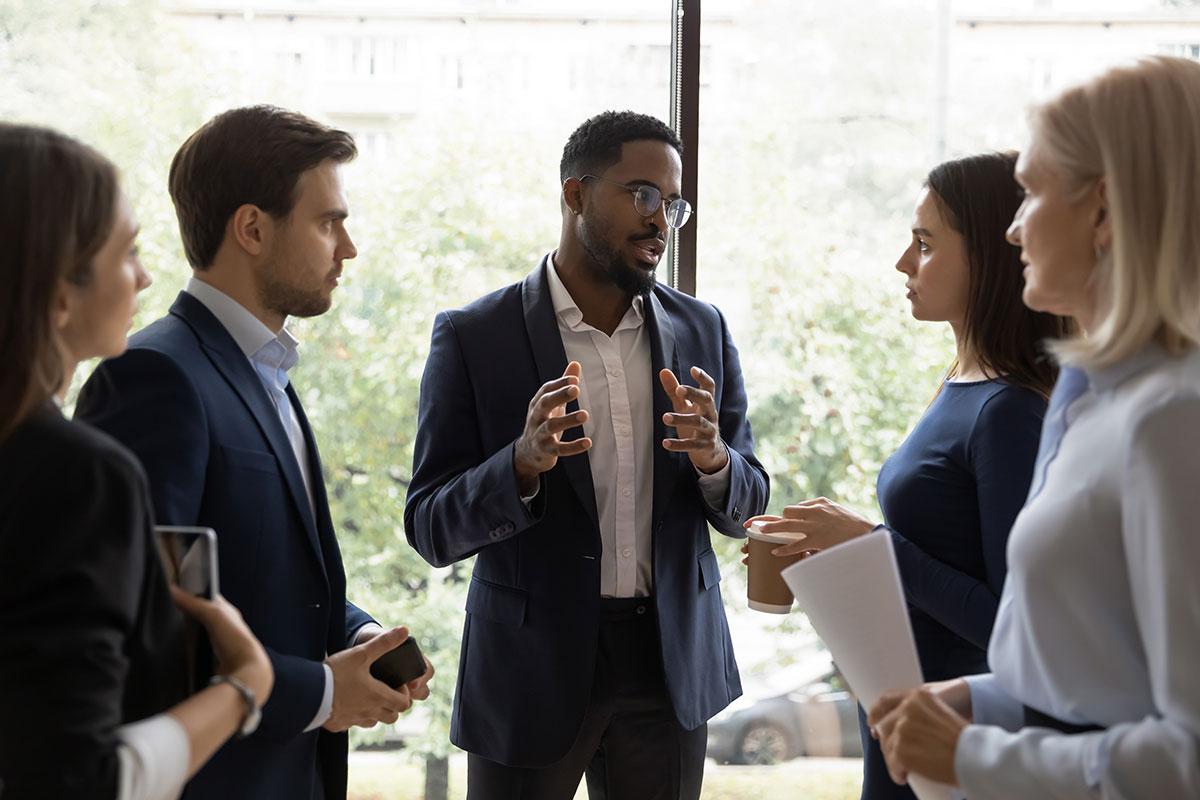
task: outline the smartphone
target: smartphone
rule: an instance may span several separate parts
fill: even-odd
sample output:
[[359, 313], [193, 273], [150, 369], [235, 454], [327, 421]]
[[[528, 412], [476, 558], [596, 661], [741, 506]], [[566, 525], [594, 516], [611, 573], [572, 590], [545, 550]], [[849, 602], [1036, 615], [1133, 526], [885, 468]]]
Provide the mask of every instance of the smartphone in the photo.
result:
[[397, 647], [385, 653], [373, 662], [369, 669], [372, 676], [394, 689], [399, 687], [422, 676], [426, 671], [425, 659], [415, 639], [410, 637]]
[[154, 526], [157, 547], [169, 582], [196, 596], [211, 600], [215, 598], [219, 592], [217, 545], [215, 530], [205, 527], [169, 526]]

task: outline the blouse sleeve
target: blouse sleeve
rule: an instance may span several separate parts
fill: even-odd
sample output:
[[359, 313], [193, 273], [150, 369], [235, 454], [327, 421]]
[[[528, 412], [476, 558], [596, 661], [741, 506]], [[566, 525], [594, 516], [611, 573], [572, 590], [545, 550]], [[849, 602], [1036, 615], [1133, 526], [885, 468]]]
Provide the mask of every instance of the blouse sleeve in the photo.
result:
[[1028, 390], [1007, 386], [989, 398], [980, 411], [967, 447], [976, 484], [981, 544], [986, 580], [982, 581], [934, 557], [898, 533], [891, 533], [908, 600], [959, 636], [985, 650], [988, 645], [1006, 572], [1006, 546], [1012, 525], [1026, 500], [1036, 457], [1045, 402]]

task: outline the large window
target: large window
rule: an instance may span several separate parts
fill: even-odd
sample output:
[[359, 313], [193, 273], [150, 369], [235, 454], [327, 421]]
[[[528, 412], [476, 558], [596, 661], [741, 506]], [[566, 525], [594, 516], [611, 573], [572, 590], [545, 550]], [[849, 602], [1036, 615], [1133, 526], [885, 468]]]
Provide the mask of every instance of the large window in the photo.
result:
[[[469, 564], [432, 570], [406, 545], [401, 516], [410, 471], [418, 387], [434, 313], [522, 277], [558, 242], [558, 164], [564, 140], [579, 122], [602, 109], [623, 108], [669, 117], [672, 21], [670, 0], [449, 0], [445, 2], [298, 0], [12, 0], [0, 4], [0, 116], [53, 125], [96, 144], [118, 162], [143, 227], [140, 247], [156, 284], [143, 295], [138, 325], [162, 315], [188, 276], [166, 190], [167, 165], [182, 139], [213, 113], [257, 101], [295, 108], [355, 133], [363, 155], [349, 170], [352, 233], [359, 248], [330, 314], [293, 325], [303, 343], [296, 381], [319, 439], [353, 598], [382, 618], [410, 625], [439, 669], [436, 697], [392, 728], [356, 735], [356, 743], [404, 749], [360, 750], [351, 756], [352, 797], [406, 800], [424, 796], [426, 763], [435, 784], [448, 763], [449, 797], [463, 797], [463, 760], [446, 739]], [[1024, 106], [1037, 96], [1121, 58], [1154, 51], [1198, 57], [1200, 16], [1196, 3], [1141, 0], [873, 0], [831, 4], [788, 0], [709, 0], [703, 4], [696, 210], [698, 295], [723, 309], [742, 355], [760, 457], [772, 473], [774, 506], [824, 494], [875, 515], [874, 481], [880, 465], [918, 418], [952, 353], [947, 330], [911, 321], [893, 263], [907, 240], [912, 205], [925, 172], [943, 157], [1022, 145]], [[800, 612], [778, 619], [748, 611], [738, 543], [715, 535], [746, 696], [714, 723], [729, 725], [728, 745], [708, 763], [706, 798], [856, 798], [859, 779], [854, 704]]]

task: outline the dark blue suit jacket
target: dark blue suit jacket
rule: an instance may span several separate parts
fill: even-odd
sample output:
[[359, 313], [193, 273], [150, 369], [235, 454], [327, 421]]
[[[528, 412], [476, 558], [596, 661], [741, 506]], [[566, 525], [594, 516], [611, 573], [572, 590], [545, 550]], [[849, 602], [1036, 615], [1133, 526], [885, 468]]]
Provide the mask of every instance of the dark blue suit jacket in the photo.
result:
[[157, 523], [211, 526], [218, 534], [220, 587], [265, 646], [275, 669], [275, 684], [257, 733], [229, 743], [196, 775], [185, 793], [186, 798], [291, 800], [312, 797], [319, 772], [327, 800], [345, 798], [347, 737], [322, 731], [302, 733], [319, 708], [324, 689], [323, 657], [346, 648], [349, 636], [371, 618], [346, 601], [344, 571], [329, 512], [318, 453], [306, 418], [291, 385], [286, 389], [307, 440], [316, 514], [314, 519], [292, 448], [271, 400], [252, 365], [220, 322], [194, 297], [182, 292], [167, 315], [131, 337], [127, 353], [100, 365], [81, 392], [75, 415], [102, 429], [130, 448], [146, 468]]
[[[404, 515], [407, 539], [429, 563], [441, 566], [477, 555], [466, 603], [467, 612], [451, 727], [452, 742], [468, 751], [511, 766], [542, 767], [563, 758], [576, 737], [592, 688], [599, 622], [601, 544], [592, 478], [586, 455], [564, 458], [544, 476], [531, 510], [521, 502], [512, 465], [513, 444], [522, 431], [530, 399], [543, 383], [561, 376], [567, 363], [545, 277], [546, 259], [525, 280], [484, 297], [463, 309], [438, 314], [422, 385], [413, 475]], [[766, 508], [769, 479], [754, 455], [738, 356], [720, 313], [710, 305], [660, 285], [646, 302], [654, 371], [654, 434], [643, 446], [653, 448], [653, 584], [668, 691], [680, 724], [693, 730], [742, 693], [719, 588], [720, 574], [710, 539], [709, 524], [730, 537], [743, 538], [742, 520]], [[731, 451], [730, 487], [723, 507], [713, 511], [701, 497], [696, 472], [685, 455], [664, 451], [662, 414], [671, 409], [655, 375], [665, 365], [684, 378], [692, 365], [703, 367], [716, 381], [721, 434]], [[582, 435], [576, 428], [565, 439]]]

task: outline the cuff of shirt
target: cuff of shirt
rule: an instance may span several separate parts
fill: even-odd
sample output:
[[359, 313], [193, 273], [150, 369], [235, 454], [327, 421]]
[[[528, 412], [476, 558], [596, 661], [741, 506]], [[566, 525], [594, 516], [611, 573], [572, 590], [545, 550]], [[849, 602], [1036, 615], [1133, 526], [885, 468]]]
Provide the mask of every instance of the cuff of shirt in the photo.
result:
[[373, 636], [383, 632], [384, 628], [376, 622], [366, 622], [356, 630], [350, 638], [349, 642], [351, 647], [356, 646], [363, 643], [363, 636], [369, 633]]
[[710, 508], [719, 511], [724, 507], [730, 484], [730, 479], [732, 458], [728, 458], [726, 464], [717, 472], [710, 474], [703, 473], [693, 465], [698, 477], [699, 487], [703, 497]]
[[[322, 726], [331, 716], [333, 701], [333, 674], [329, 664], [322, 664], [325, 676], [324, 692], [321, 704], [311, 723], [303, 730], [307, 733]], [[361, 634], [365, 625], [355, 635]]]
[[119, 767], [117, 797], [121, 800], [155, 800], [180, 796], [186, 779], [190, 753], [190, 746], [186, 730], [178, 721], [165, 712], [140, 721], [120, 726], [117, 730], [119, 743], [117, 750]]
[[536, 498], [540, 491], [540, 480], [539, 480], [532, 494], [525, 496], [524, 495], [520, 496], [521, 502], [525, 505], [526, 509], [529, 509], [532, 502]]
[[994, 725], [1009, 731], [1018, 731], [1024, 726], [1024, 708], [1020, 703], [1005, 692], [999, 685], [991, 672], [977, 675], [967, 676], [965, 680], [970, 691], [973, 722], [980, 725]]

